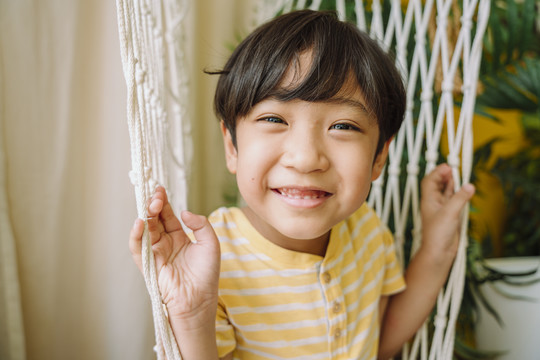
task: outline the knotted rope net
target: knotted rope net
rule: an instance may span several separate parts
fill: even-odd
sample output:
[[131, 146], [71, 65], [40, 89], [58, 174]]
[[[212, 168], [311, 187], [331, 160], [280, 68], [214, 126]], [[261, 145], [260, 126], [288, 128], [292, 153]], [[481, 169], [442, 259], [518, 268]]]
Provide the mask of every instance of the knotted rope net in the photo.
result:
[[[385, 173], [374, 182], [368, 201], [384, 222], [392, 228], [403, 264], [418, 249], [421, 239], [419, 180], [439, 163], [445, 161], [452, 167], [455, 189], [470, 181], [473, 157], [472, 140], [472, 126], [482, 48], [482, 41], [489, 17], [490, 0], [420, 0], [354, 1], [336, 0], [333, 4], [341, 19], [352, 21], [378, 41], [383, 48], [393, 52], [407, 88], [407, 108], [403, 125], [391, 145]], [[186, 208], [186, 165], [189, 158], [187, 104], [182, 101], [187, 90], [186, 66], [182, 48], [184, 36], [183, 22], [188, 4], [178, 0], [117, 0], [122, 59], [128, 91], [128, 121], [130, 133], [133, 169], [131, 175], [136, 192], [138, 216], [143, 219], [147, 218], [146, 205], [156, 184], [162, 184], [167, 188], [179, 210]], [[439, 295], [432, 325], [425, 323], [412, 341], [403, 348], [402, 359], [443, 360], [452, 359], [456, 324], [465, 282], [468, 209], [463, 212], [459, 250], [446, 285]], [[145, 281], [151, 298], [156, 332], [156, 351], [159, 359], [181, 359], [158, 289], [153, 255], [146, 233], [143, 240], [143, 264]], [[323, 0], [261, 0], [256, 10], [256, 20], [261, 23], [282, 12], [303, 8], [320, 9]], [[411, 250], [404, 250], [407, 237], [411, 239]], [[441, 151], [443, 142], [447, 151]]]

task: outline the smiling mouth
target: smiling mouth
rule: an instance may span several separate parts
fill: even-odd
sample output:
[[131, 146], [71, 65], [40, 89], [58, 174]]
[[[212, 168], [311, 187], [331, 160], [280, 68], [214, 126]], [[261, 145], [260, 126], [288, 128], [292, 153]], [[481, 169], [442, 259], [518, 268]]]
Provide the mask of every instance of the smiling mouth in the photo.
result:
[[277, 188], [272, 190], [281, 195], [291, 199], [313, 200], [318, 199], [322, 199], [331, 196], [332, 194], [328, 192], [320, 190], [307, 189], [289, 188]]

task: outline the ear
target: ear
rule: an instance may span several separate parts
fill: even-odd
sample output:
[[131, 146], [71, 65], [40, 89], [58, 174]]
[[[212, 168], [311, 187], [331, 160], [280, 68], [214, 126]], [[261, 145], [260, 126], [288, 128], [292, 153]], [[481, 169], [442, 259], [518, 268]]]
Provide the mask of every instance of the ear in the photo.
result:
[[393, 139], [393, 137], [388, 140], [385, 143], [383, 147], [380, 151], [376, 156], [374, 160], [372, 171], [372, 176], [371, 181], [373, 181], [377, 179], [380, 175], [381, 174], [385, 164], [388, 156], [389, 146], [391, 142]]
[[220, 123], [223, 138], [224, 146], [225, 151], [226, 165], [228, 169], [232, 174], [236, 174], [237, 168], [237, 149], [233, 143], [232, 138], [230, 131], [226, 127], [222, 120]]

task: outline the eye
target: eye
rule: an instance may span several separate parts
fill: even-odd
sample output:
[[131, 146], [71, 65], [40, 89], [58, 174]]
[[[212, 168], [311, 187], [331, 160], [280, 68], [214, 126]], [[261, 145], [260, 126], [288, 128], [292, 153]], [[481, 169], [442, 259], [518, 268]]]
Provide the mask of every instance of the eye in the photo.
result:
[[272, 123], [281, 124], [285, 124], [285, 121], [278, 117], [272, 116], [267, 116], [269, 117], [260, 118], [259, 121], [262, 121]]
[[358, 127], [349, 123], [336, 123], [330, 127], [330, 129], [341, 130], [347, 130], [358, 131], [362, 131]]

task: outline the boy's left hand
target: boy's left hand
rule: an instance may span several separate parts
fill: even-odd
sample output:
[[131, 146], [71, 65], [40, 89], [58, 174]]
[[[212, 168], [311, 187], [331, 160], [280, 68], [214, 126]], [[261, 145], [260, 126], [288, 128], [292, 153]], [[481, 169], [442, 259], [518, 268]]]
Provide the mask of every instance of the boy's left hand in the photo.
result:
[[452, 176], [452, 170], [450, 166], [446, 164], [441, 164], [423, 179], [421, 186], [422, 195], [421, 200], [422, 231], [423, 247], [434, 255], [450, 256], [452, 259], [456, 256], [459, 240], [459, 232], [461, 221], [461, 213], [467, 203], [475, 193], [475, 187], [471, 184], [465, 184], [458, 192], [454, 193], [454, 182]]

